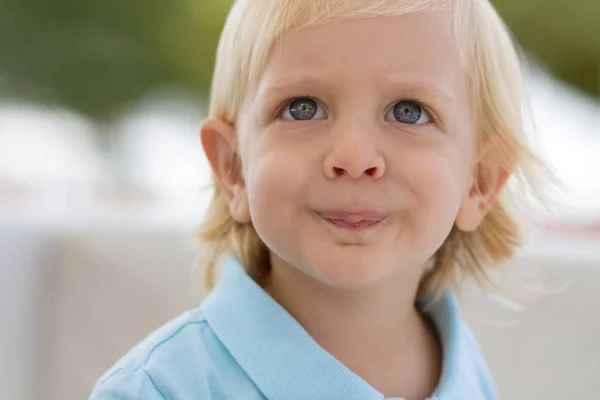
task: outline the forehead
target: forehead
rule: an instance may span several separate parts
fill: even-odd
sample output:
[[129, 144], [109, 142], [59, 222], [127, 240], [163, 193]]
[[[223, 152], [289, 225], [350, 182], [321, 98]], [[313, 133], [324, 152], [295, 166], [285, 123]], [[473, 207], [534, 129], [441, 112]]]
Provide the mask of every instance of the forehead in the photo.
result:
[[385, 84], [389, 80], [396, 81], [419, 82], [451, 92], [464, 91], [466, 74], [462, 66], [449, 19], [442, 12], [423, 12], [393, 17], [379, 17], [338, 21], [324, 25], [286, 32], [275, 44], [259, 86], [263, 89], [316, 79], [326, 80], [329, 85], [345, 85], [349, 79], [356, 83], [365, 82]]

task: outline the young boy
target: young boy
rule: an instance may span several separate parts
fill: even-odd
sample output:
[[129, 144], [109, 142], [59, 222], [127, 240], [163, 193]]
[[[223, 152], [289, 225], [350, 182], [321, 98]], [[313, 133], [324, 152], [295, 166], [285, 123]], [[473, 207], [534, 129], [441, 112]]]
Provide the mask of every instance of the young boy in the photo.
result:
[[[452, 291], [460, 276], [473, 276], [485, 282], [489, 264], [510, 258], [518, 241], [518, 228], [499, 198], [510, 175], [525, 173], [534, 160], [524, 141], [521, 112], [519, 61], [504, 26], [487, 0], [293, 0], [239, 0], [233, 7], [222, 36], [215, 70], [210, 117], [201, 127], [201, 141], [215, 175], [215, 196], [200, 232], [206, 284], [211, 292], [200, 307], [174, 320], [139, 344], [98, 381], [91, 400], [125, 399], [334, 399], [481, 400], [497, 398], [488, 370], [472, 335], [462, 321]], [[214, 288], [217, 267], [223, 272]]]

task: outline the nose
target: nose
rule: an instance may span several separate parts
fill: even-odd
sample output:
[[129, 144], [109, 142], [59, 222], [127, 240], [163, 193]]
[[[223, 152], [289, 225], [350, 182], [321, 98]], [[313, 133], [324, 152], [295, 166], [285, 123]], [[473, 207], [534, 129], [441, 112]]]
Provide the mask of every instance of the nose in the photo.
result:
[[324, 172], [327, 178], [333, 179], [346, 175], [354, 179], [358, 179], [365, 176], [377, 179], [381, 178], [385, 172], [385, 161], [383, 156], [376, 146], [373, 129], [355, 126], [354, 128], [350, 127], [341, 128], [336, 132], [332, 132], [333, 142], [333, 146], [326, 156], [324, 164]]

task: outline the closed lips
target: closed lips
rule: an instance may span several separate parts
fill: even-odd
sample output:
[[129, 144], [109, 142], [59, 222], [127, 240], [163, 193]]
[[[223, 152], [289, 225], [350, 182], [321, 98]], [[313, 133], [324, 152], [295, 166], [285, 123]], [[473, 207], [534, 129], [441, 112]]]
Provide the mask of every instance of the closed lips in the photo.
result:
[[316, 212], [322, 218], [337, 226], [351, 228], [365, 228], [376, 224], [386, 218], [386, 214], [375, 212], [347, 212], [336, 211], [332, 212]]

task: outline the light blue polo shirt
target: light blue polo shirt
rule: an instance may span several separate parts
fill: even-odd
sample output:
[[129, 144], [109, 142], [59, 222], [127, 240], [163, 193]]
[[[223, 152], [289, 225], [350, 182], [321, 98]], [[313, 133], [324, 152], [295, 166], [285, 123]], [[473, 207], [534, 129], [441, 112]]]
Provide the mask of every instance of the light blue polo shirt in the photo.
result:
[[[235, 258], [228, 258], [224, 263], [221, 277], [216, 287], [197, 309], [185, 313], [156, 331], [135, 347], [109, 370], [97, 383], [89, 400], [227, 400], [231, 399], [252, 400], [384, 400], [385, 396], [351, 371], [316, 343], [294, 318], [288, 313], [246, 274], [245, 270]], [[474, 338], [460, 317], [458, 305], [453, 295], [448, 294], [428, 308], [427, 312], [439, 332], [443, 350], [443, 363], [441, 380], [431, 400], [497, 400], [491, 379]]]

